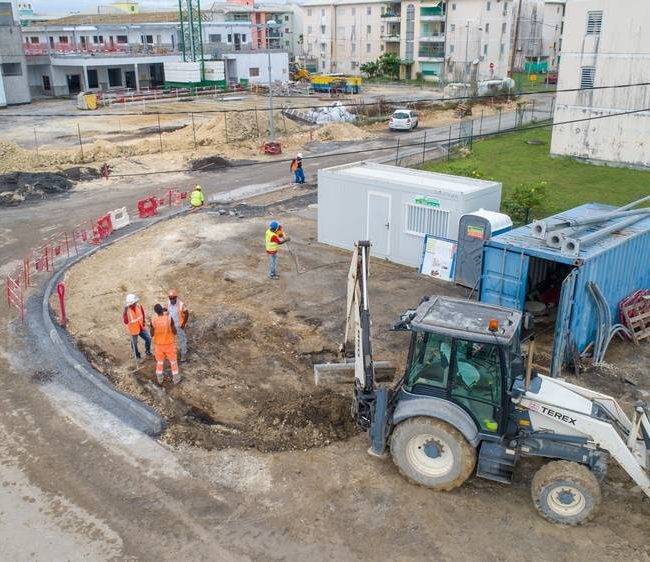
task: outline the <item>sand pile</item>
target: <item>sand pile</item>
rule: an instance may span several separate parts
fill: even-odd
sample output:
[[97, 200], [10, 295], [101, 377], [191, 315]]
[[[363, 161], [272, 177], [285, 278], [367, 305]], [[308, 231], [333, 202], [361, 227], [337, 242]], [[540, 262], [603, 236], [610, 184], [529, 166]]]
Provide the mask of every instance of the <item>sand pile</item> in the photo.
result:
[[361, 140], [369, 138], [371, 135], [366, 131], [350, 123], [331, 123], [317, 130], [317, 139], [323, 141], [344, 141]]

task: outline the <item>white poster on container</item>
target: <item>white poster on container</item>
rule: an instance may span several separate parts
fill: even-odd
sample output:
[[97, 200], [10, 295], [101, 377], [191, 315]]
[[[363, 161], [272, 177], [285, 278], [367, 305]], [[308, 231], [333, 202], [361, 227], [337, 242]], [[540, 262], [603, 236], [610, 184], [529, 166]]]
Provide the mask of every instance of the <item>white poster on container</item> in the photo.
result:
[[431, 235], [426, 235], [425, 238], [420, 269], [420, 273], [429, 276], [447, 281], [451, 281], [454, 279], [457, 248], [457, 242], [443, 238], [435, 237]]

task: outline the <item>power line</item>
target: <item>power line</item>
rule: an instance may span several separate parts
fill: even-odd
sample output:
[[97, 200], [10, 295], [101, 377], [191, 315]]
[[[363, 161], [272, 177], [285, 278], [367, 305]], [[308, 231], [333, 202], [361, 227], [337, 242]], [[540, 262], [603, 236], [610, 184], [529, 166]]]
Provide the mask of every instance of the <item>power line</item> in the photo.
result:
[[[505, 129], [500, 131], [483, 133], [475, 135], [456, 136], [452, 139], [454, 142], [469, 139], [485, 138], [518, 131], [534, 130], [540, 128], [553, 127], [581, 122], [590, 121], [633, 114], [650, 111], [650, 107], [646, 108], [625, 111], [617, 113], [550, 123], [546, 122], [518, 128]], [[332, 152], [319, 155], [303, 156], [303, 160], [314, 160], [318, 158], [361, 154], [413, 147], [421, 147], [438, 143], [449, 142], [448, 136], [436, 139], [390, 146], [348, 151]], [[111, 174], [111, 177], [133, 177], [186, 172], [200, 172], [201, 170], [184, 168], [186, 169], [145, 172], [137, 172], [125, 174]], [[291, 162], [290, 158], [281, 160], [250, 162], [243, 162], [230, 167], [237, 168], [278, 164]]]
[[[227, 113], [241, 113], [255, 111], [266, 111], [268, 108], [251, 108], [249, 109], [215, 109], [176, 111], [161, 111], [148, 113], [136, 112], [125, 112], [108, 114], [80, 113], [42, 113], [38, 114], [16, 113], [0, 113], [0, 117], [73, 117], [77, 118], [86, 117], [106, 118], [107, 117], [172, 115]], [[408, 98], [389, 101], [357, 102], [345, 103], [345, 107], [360, 107], [384, 104], [389, 105], [404, 103], [437, 102], [443, 103], [452, 101], [469, 100], [486, 100], [494, 96], [466, 95], [468, 96], [459, 96], [436, 98]], [[568, 88], [559, 90], [553, 89], [517, 92], [513, 92], [512, 95], [552, 94], [583, 91], [649, 86], [650, 82], [620, 84], [586, 87]], [[286, 109], [313, 109], [325, 107], [331, 107], [331, 104], [296, 106], [289, 107]]]

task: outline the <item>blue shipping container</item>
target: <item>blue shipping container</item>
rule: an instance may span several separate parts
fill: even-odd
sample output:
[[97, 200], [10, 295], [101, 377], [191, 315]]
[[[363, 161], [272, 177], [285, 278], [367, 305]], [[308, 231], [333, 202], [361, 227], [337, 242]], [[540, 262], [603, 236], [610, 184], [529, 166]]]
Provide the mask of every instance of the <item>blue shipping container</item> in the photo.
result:
[[[527, 296], [537, 283], [551, 271], [557, 271], [563, 280], [558, 306], [553, 347], [553, 372], [559, 372], [559, 362], [563, 362], [569, 344], [574, 342], [581, 353], [594, 339], [597, 325], [597, 310], [587, 288], [588, 281], [596, 283], [603, 293], [611, 312], [613, 321], [618, 322], [618, 303], [635, 290], [650, 287], [650, 218], [644, 218], [632, 225], [581, 248], [579, 254], [573, 257], [562, 254], [560, 250], [548, 247], [545, 241], [533, 237], [530, 225], [515, 229], [485, 241], [480, 293], [480, 301], [523, 310]], [[551, 217], [548, 221], [584, 218], [616, 209], [606, 205], [589, 203]], [[581, 235], [604, 228], [602, 224], [585, 227]]]

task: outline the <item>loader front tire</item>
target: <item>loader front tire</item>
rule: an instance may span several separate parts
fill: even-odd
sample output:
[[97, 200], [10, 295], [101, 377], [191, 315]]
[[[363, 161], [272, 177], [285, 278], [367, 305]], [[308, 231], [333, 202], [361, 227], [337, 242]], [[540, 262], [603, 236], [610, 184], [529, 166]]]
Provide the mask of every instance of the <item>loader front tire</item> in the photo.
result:
[[392, 432], [390, 449], [393, 461], [404, 476], [414, 483], [440, 491], [449, 491], [462, 485], [472, 473], [476, 462], [476, 451], [456, 428], [441, 420], [428, 417], [414, 417], [399, 423]]
[[592, 519], [597, 512], [601, 502], [601, 490], [596, 476], [585, 466], [574, 462], [566, 461], [553, 461], [546, 464], [536, 472], [532, 480], [531, 491], [533, 502], [540, 515], [551, 522], [567, 525], [579, 525]]

